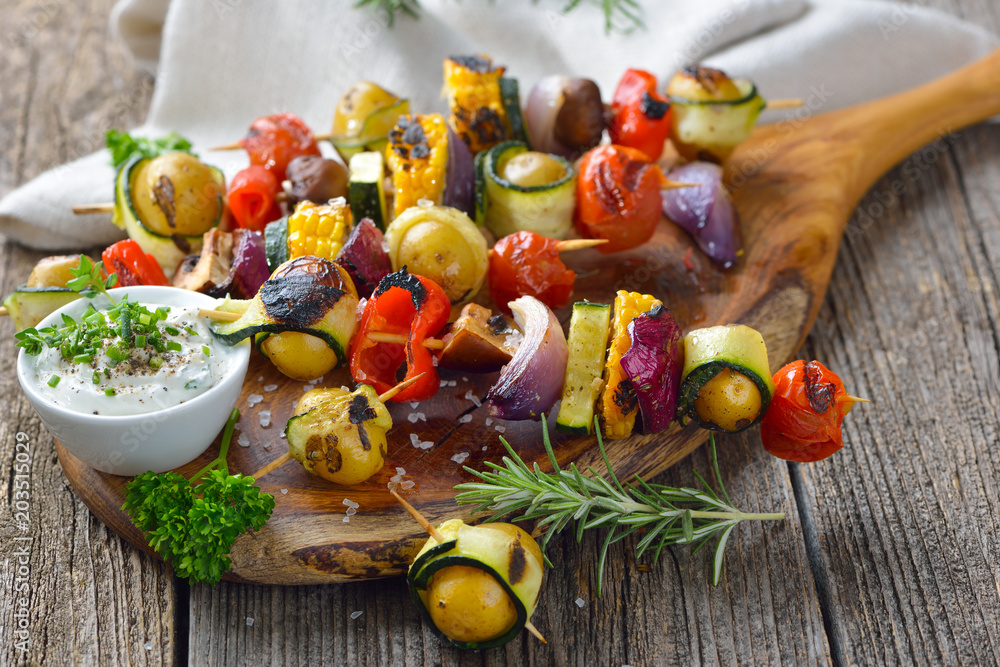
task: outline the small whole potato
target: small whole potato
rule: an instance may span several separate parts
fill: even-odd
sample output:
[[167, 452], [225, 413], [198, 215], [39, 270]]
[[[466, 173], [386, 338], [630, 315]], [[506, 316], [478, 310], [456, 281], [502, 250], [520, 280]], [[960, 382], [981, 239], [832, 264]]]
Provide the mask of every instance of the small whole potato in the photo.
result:
[[153, 232], [165, 236], [179, 235], [190, 236], [201, 236], [217, 223], [222, 213], [221, 195], [225, 186], [217, 181], [213, 171], [194, 156], [186, 153], [170, 153], [151, 159], [143, 164], [131, 175], [132, 181], [130, 185], [133, 205], [143, 225]]
[[547, 154], [528, 150], [509, 159], [502, 168], [502, 176], [511, 183], [523, 187], [534, 187], [548, 185], [556, 182], [565, 177], [566, 171], [562, 164]]
[[334, 369], [340, 363], [336, 354], [321, 338], [299, 332], [283, 332], [276, 335], [270, 335], [261, 344], [261, 351], [275, 366], [283, 374], [294, 379], [306, 381], [320, 377]]
[[478, 568], [467, 566], [454, 565], [442, 569], [433, 575], [427, 590], [427, 609], [436, 627], [455, 642], [481, 642], [496, 638], [508, 631], [518, 619], [516, 609], [509, 596], [492, 575]]
[[756, 384], [746, 376], [734, 370], [725, 368], [703, 386], [694, 405], [699, 418], [707, 422], [711, 422], [728, 431], [735, 431], [745, 427], [756, 419], [760, 413], [762, 405], [761, 393]]

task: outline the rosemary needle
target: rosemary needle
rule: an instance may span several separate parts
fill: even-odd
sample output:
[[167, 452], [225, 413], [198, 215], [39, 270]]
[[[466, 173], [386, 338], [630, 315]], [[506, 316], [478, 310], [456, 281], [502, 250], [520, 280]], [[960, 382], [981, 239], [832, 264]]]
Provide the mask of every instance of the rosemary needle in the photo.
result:
[[714, 474], [721, 496], [695, 471], [701, 489], [676, 487], [647, 483], [636, 475], [634, 484], [621, 482], [612, 470], [598, 427], [597, 442], [611, 481], [589, 468], [590, 476], [584, 476], [574, 464], [561, 470], [554, 454], [543, 414], [543, 443], [553, 467], [553, 473], [542, 472], [537, 463], [529, 467], [504, 438], [500, 438], [510, 456], [502, 458], [503, 466], [487, 462], [488, 472], [464, 468], [482, 481], [456, 485], [457, 503], [478, 505], [474, 511], [492, 511], [488, 522], [509, 514], [520, 514], [514, 521], [537, 520], [536, 528], [548, 527], [540, 545], [544, 554], [549, 540], [575, 521], [575, 535], [579, 543], [585, 530], [602, 526], [609, 528], [601, 548], [598, 565], [597, 586], [599, 596], [609, 546], [642, 529], [646, 532], [636, 545], [637, 558], [653, 549], [655, 563], [664, 545], [693, 544], [696, 551], [717, 536], [712, 567], [712, 584], [717, 585], [721, 578], [725, 547], [735, 527], [744, 520], [783, 520], [784, 513], [744, 513], [733, 507], [722, 481], [715, 450], [714, 433], [710, 439], [710, 455]]

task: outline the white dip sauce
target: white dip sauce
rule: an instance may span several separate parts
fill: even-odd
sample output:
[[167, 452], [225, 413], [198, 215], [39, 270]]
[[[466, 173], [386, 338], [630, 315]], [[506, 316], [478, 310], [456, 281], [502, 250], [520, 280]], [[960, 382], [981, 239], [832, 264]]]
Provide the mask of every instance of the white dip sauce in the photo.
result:
[[[163, 334], [165, 341], [175, 341], [181, 345], [181, 352], [169, 350], [158, 353], [148, 344], [144, 349], [131, 349], [130, 359], [114, 365], [105, 353], [107, 345], [88, 363], [74, 363], [64, 360], [58, 348], [45, 347], [34, 360], [34, 367], [30, 375], [40, 393], [53, 403], [76, 412], [114, 416], [144, 414], [181, 404], [205, 392], [235, 367], [235, 350], [217, 341], [210, 331], [205, 320], [197, 315], [197, 309], [171, 306], [168, 316], [158, 323], [159, 329], [169, 326], [180, 330], [178, 335]], [[153, 356], [161, 357], [163, 363], [155, 370], [147, 362]], [[54, 388], [48, 384], [53, 375], [60, 379]], [[141, 303], [151, 311], [156, 311], [157, 304]], [[95, 371], [100, 373], [100, 383], [94, 383]], [[106, 394], [109, 387], [116, 393], [112, 397]], [[205, 355], [204, 346], [208, 346], [209, 354]], [[196, 333], [187, 332], [188, 327]]]

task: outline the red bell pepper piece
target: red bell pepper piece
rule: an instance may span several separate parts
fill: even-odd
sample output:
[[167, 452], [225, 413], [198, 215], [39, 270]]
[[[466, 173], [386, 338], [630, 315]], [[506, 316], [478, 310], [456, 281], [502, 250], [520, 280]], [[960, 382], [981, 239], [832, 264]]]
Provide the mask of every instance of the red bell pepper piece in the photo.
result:
[[282, 214], [281, 209], [277, 201], [280, 185], [274, 174], [260, 165], [252, 165], [234, 175], [230, 185], [228, 195], [229, 206], [238, 227], [260, 232], [264, 231], [266, 224], [280, 218]]
[[[421, 378], [391, 399], [397, 402], [415, 402], [432, 398], [439, 388], [439, 377], [430, 351], [423, 345], [423, 341], [434, 336], [447, 324], [451, 308], [450, 302], [443, 289], [430, 279], [408, 273], [404, 268], [382, 279], [364, 308], [358, 331], [350, 345], [350, 371], [355, 382], [372, 385], [380, 395], [397, 384], [397, 371], [405, 365], [405, 380], [424, 374]], [[367, 335], [372, 332], [388, 333], [406, 337], [406, 345], [372, 341]]]
[[533, 296], [554, 310], [566, 305], [572, 293], [576, 274], [567, 268], [560, 258], [558, 248], [559, 241], [543, 236], [531, 231], [520, 231], [498, 240], [490, 254], [488, 279], [491, 298], [499, 309], [509, 315], [508, 303], [524, 295]]
[[109, 246], [102, 252], [102, 263], [106, 274], [116, 273], [117, 277], [116, 287], [143, 285], [154, 285], [165, 286], [170, 284], [159, 264], [152, 254], [144, 253], [138, 242], [132, 239], [124, 239]]
[[773, 376], [775, 391], [767, 412], [761, 422], [761, 435], [765, 449], [775, 457], [798, 462], [815, 462], [826, 458], [843, 447], [841, 426], [843, 418], [859, 400], [848, 394], [840, 378], [818, 361], [807, 362], [799, 360], [786, 365]]
[[311, 131], [301, 118], [291, 113], [280, 113], [258, 118], [251, 125], [249, 132], [239, 143], [247, 151], [252, 165], [259, 165], [273, 172], [279, 182], [285, 179], [287, 166], [294, 158], [305, 155], [322, 156]]
[[655, 76], [643, 70], [628, 69], [620, 80], [611, 104], [612, 118], [609, 128], [609, 133], [612, 143], [642, 150], [651, 161], [657, 161], [662, 154], [670, 127], [670, 104], [666, 97], [656, 91], [657, 81]]

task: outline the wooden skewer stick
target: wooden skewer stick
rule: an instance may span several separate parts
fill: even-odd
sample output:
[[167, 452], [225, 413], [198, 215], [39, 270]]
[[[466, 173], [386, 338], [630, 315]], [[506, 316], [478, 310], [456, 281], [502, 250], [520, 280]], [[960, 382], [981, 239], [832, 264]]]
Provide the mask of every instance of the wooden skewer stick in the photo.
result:
[[803, 107], [804, 103], [803, 100], [799, 98], [790, 98], [786, 99], [768, 100], [766, 103], [766, 108], [772, 110], [791, 109]]
[[209, 309], [199, 309], [199, 316], [218, 321], [235, 321], [241, 318], [241, 314], [237, 313], [220, 311]]
[[570, 251], [602, 245], [610, 241], [607, 239], [574, 239], [570, 240], [560, 241], [556, 247], [557, 251], [561, 253]]
[[9, 316], [9, 312], [7, 308], [5, 307], [0, 306], [0, 317], [2, 317]]
[[73, 213], [77, 215], [83, 215], [103, 213], [113, 213], [115, 208], [114, 203], [100, 203], [80, 205], [76, 205], [72, 207]]
[[[219, 151], [238, 150], [243, 148], [241, 141], [238, 141], [207, 149], [210, 151]], [[318, 142], [321, 141], [332, 141], [334, 135], [330, 134], [318, 134], [313, 135], [313, 139]]]
[[699, 187], [701, 183], [692, 183], [672, 181], [663, 177], [660, 182], [660, 190], [669, 190], [686, 188], [691, 187]]
[[871, 401], [870, 399], [854, 397], [855, 396], [848, 396], [847, 398], [853, 403], [870, 403]]
[[[447, 540], [440, 533], [435, 526], [431, 523], [397, 493], [394, 489], [390, 489], [390, 492], [393, 496], [419, 525], [434, 539], [440, 544]], [[530, 621], [526, 621], [524, 627], [533, 635], [543, 643], [548, 644], [544, 637]]]
[[[391, 343], [403, 345], [407, 342], [407, 337], [403, 335], [383, 332], [369, 332], [367, 335], [368, 339], [376, 342], [387, 343]], [[438, 339], [425, 339], [422, 343], [424, 347], [434, 350], [442, 350], [445, 346], [445, 341]]]
[[[377, 397], [384, 403], [389, 400], [421, 378], [424, 374], [423, 372], [418, 375], [401, 382]], [[289, 451], [269, 463], [256, 472], [251, 476], [255, 479], [259, 479], [289, 461], [292, 457]], [[212, 313], [218, 311], [208, 311]]]

